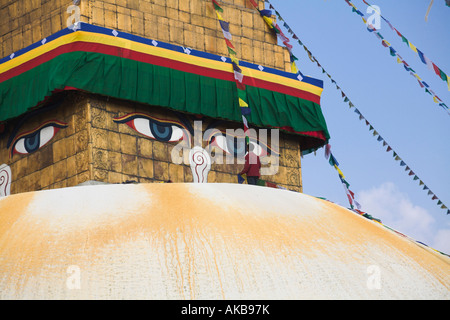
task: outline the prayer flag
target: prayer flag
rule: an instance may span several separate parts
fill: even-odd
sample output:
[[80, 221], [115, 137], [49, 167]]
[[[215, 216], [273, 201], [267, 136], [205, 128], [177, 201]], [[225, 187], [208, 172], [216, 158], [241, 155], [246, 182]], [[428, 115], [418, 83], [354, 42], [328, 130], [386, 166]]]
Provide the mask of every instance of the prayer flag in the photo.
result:
[[243, 115], [247, 115], [251, 114], [251, 110], [248, 106], [246, 107], [241, 107], [241, 114]]
[[271, 17], [272, 15], [272, 11], [267, 9], [262, 10], [258, 11], [260, 12], [261, 16]]
[[258, 6], [256, 2], [254, 1], [256, 0], [249, 0], [254, 7], [257, 8]]
[[239, 106], [244, 108], [248, 108], [248, 105], [243, 99], [239, 98]]
[[212, 0], [215, 10], [222, 12], [223, 12], [223, 10], [220, 6], [216, 1], [217, 0]]

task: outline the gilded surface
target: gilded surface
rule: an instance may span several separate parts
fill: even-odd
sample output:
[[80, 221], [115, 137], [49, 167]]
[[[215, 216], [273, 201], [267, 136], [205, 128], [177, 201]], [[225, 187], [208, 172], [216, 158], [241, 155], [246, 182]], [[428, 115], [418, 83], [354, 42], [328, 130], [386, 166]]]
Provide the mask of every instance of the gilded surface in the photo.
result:
[[377, 223], [329, 202], [286, 190], [234, 184], [174, 184], [157, 184], [86, 186], [13, 195], [0, 200], [0, 298], [24, 299], [450, 299], [450, 263], [449, 258], [398, 235]]

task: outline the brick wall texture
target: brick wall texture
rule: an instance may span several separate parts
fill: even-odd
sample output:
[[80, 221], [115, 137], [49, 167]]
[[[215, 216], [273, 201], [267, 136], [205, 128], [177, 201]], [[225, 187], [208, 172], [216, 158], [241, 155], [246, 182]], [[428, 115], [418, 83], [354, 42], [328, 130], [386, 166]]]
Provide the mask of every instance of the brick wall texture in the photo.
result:
[[[184, 46], [199, 50], [221, 55], [227, 55], [228, 51], [214, 9], [210, 0], [80, 0], [79, 5], [81, 17], [81, 21], [100, 26], [137, 35], [156, 40]], [[0, 0], [0, 56], [5, 57], [66, 27], [68, 18], [74, 13], [68, 9], [72, 4], [72, 0]], [[233, 36], [233, 44], [236, 49], [238, 59], [248, 61], [265, 66], [290, 71], [289, 55], [286, 49], [277, 45], [277, 38], [269, 29], [259, 14], [251, 5], [248, 0], [230, 0], [218, 1], [224, 9], [223, 18], [230, 23], [230, 31]], [[265, 5], [260, 1], [261, 8]]]
[[[168, 109], [112, 99], [95, 95], [75, 92], [62, 94], [62, 103], [55, 109], [43, 112], [26, 119], [20, 127], [19, 134], [28, 132], [51, 120], [67, 123], [67, 127], [59, 130], [45, 146], [30, 154], [15, 154], [11, 156], [11, 147], [7, 149], [7, 141], [13, 130], [19, 123], [18, 119], [9, 123], [6, 130], [0, 137], [0, 163], [6, 163], [11, 167], [12, 175], [11, 194], [15, 193], [75, 186], [83, 182], [94, 181], [109, 183], [118, 183], [135, 182], [139, 183], [160, 182], [194, 182], [188, 158], [181, 164], [175, 164], [171, 159], [172, 150], [179, 142], [163, 142], [149, 138], [134, 130], [124, 123], [118, 123], [113, 120], [131, 113], [139, 112], [164, 120], [178, 120], [177, 116]], [[298, 140], [294, 136], [281, 133], [279, 140], [279, 160], [278, 171], [276, 175], [261, 176], [265, 180], [277, 184], [290, 190], [302, 191], [301, 176], [300, 147]], [[208, 176], [208, 182], [217, 183], [238, 183], [237, 174], [243, 169], [243, 164], [239, 164], [236, 159], [229, 165], [224, 158], [223, 163], [213, 163]], [[242, 124], [230, 123], [221, 123], [216, 129], [221, 130], [242, 128]], [[202, 118], [203, 130], [215, 121], [214, 119]], [[198, 117], [185, 115], [193, 127]], [[264, 167], [270, 166], [263, 156], [262, 161]], [[202, 141], [202, 147], [207, 148], [208, 141]], [[269, 146], [271, 135], [269, 130], [268, 138]]]
[[[149, 139], [138, 133], [125, 124], [115, 123], [113, 119], [136, 111], [174, 120], [171, 111], [157, 107], [116, 100], [80, 92], [69, 92], [61, 95], [62, 103], [57, 109], [40, 113], [28, 119], [21, 125], [20, 132], [26, 132], [49, 120], [57, 120], [67, 123], [67, 128], [61, 129], [45, 146], [28, 155], [17, 154], [10, 156], [11, 148], [7, 148], [8, 136], [21, 119], [15, 119], [7, 123], [5, 132], [0, 135], [0, 164], [5, 163], [11, 167], [12, 175], [11, 193], [75, 186], [84, 182], [94, 180], [108, 183], [141, 182], [193, 182], [190, 165], [173, 163], [170, 158], [174, 143]], [[221, 55], [227, 55], [227, 50], [221, 29], [210, 0], [80, 0], [81, 21], [153, 39]], [[66, 27], [66, 22], [71, 13], [66, 10], [73, 2], [68, 0], [0, 0], [0, 56], [6, 56]], [[286, 49], [277, 45], [277, 39], [269, 30], [264, 21], [246, 0], [218, 0], [224, 10], [223, 18], [230, 23], [230, 29], [239, 59], [283, 70], [290, 71], [289, 55]], [[292, 190], [302, 191], [300, 154], [300, 146], [295, 136], [280, 133], [280, 162], [278, 174], [261, 178]], [[244, 166], [235, 164], [213, 164], [207, 182], [237, 182], [237, 174]], [[241, 127], [243, 124], [228, 124], [228, 127]], [[205, 119], [205, 124], [215, 119]]]

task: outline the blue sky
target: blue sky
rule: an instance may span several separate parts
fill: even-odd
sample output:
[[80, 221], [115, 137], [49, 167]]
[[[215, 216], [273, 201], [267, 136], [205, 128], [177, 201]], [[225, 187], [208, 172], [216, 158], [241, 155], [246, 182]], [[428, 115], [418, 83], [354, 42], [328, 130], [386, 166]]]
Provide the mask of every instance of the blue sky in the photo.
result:
[[[450, 171], [449, 167], [450, 151], [450, 117], [397, 61], [376, 36], [368, 31], [361, 19], [344, 0], [269, 0], [283, 19], [337, 83], [356, 107], [390, 146], [444, 204], [450, 207]], [[384, 224], [445, 253], [450, 253], [450, 217], [405, 170], [394, 158], [392, 151], [388, 152], [354, 111], [343, 100], [341, 93], [316, 64], [312, 63], [303, 49], [278, 21], [284, 33], [289, 36], [294, 47], [293, 52], [299, 59], [296, 64], [303, 74], [324, 80], [324, 92], [322, 96], [322, 109], [330, 131], [332, 151], [363, 210], [382, 220]], [[370, 0], [370, 4], [379, 6], [382, 14], [388, 21], [442, 70], [450, 76], [450, 7], [446, 6], [444, 0], [435, 0], [426, 22], [425, 17], [430, 1], [426, 0]], [[302, 161], [304, 193], [324, 198], [347, 207], [347, 197], [335, 169], [329, 165], [324, 156], [324, 150], [320, 149], [317, 153], [305, 156]], [[450, 93], [445, 82], [436, 76], [383, 20], [379, 32], [443, 101], [450, 107]], [[362, 0], [352, 0], [353, 4], [368, 17], [367, 7]]]

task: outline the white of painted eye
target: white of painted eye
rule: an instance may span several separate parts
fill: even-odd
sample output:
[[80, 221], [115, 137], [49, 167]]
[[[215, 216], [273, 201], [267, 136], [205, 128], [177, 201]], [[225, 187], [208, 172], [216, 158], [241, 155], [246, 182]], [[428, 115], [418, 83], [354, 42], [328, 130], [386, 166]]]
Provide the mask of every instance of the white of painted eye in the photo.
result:
[[254, 146], [253, 151], [253, 153], [257, 155], [257, 156], [261, 156], [261, 155], [263, 151], [262, 147], [258, 144], [254, 142], [249, 142]]
[[53, 126], [48, 126], [40, 130], [40, 143], [39, 148], [40, 148], [46, 144], [54, 137], [55, 133], [55, 127]]
[[[55, 134], [55, 127], [53, 126], [48, 126], [41, 129], [40, 128], [39, 135], [39, 145], [35, 151], [39, 149], [49, 142], [54, 136]], [[15, 145], [16, 152], [23, 154], [27, 154], [30, 153], [26, 150], [25, 146], [25, 142], [27, 138], [28, 137], [25, 137], [18, 140]]]
[[[153, 135], [150, 127], [151, 125], [151, 120], [144, 118], [135, 118], [133, 121], [134, 126], [136, 130], [137, 131], [142, 134], [151, 138], [154, 139], [158, 140], [158, 138]], [[178, 141], [182, 139], [184, 135], [183, 129], [177, 126], [171, 126], [172, 133], [170, 138], [168, 142], [173, 142]]]
[[215, 137], [215, 141], [219, 148], [220, 148], [226, 152], [226, 153], [230, 153], [227, 146], [227, 141], [226, 136], [222, 135], [216, 135]]
[[134, 126], [136, 130], [137, 131], [142, 134], [147, 136], [151, 138], [155, 138], [151, 132], [150, 125], [150, 120], [149, 120], [145, 118], [135, 118], [133, 121]]
[[184, 136], [184, 134], [183, 129], [180, 128], [176, 126], [172, 126], [172, 136], [170, 141], [177, 141], [181, 140]]
[[25, 154], [29, 153], [26, 151], [24, 143], [25, 143], [25, 138], [20, 138], [16, 143], [14, 147], [18, 153]]

